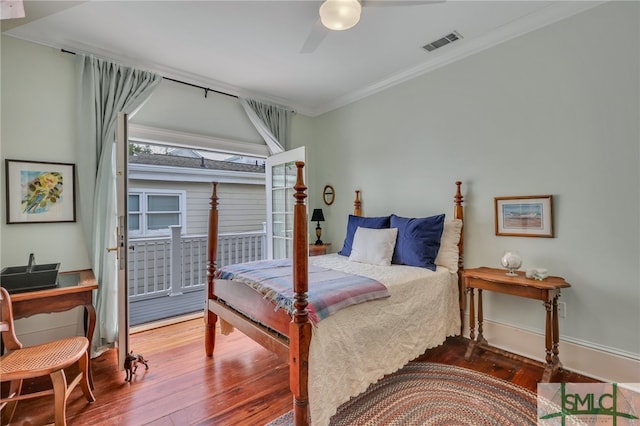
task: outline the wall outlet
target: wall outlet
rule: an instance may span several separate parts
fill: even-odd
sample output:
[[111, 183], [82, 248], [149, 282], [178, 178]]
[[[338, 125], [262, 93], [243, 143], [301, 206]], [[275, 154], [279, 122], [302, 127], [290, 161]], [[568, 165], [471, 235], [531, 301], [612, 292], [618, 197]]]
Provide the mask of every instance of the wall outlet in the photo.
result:
[[558, 302], [557, 305], [558, 310], [558, 314], [559, 318], [566, 318], [566, 303], [564, 302]]

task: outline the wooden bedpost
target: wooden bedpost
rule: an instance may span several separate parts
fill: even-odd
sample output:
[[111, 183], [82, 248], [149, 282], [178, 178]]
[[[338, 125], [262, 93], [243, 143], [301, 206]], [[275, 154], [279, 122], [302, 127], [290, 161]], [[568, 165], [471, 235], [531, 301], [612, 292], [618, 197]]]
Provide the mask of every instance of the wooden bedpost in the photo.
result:
[[466, 305], [466, 297], [463, 290], [462, 277], [462, 272], [464, 268], [464, 231], [463, 196], [461, 192], [461, 181], [456, 181], [456, 193], [454, 197], [454, 218], [459, 219], [463, 221], [463, 228], [460, 234], [460, 239], [458, 245], [459, 252], [458, 263], [458, 277], [459, 297], [459, 301], [461, 324], [460, 334], [462, 335], [464, 330], [464, 313]]
[[354, 216], [361, 216], [361, 205], [360, 194], [360, 190], [356, 190], [355, 192], [354, 211]]
[[218, 211], [217, 182], [213, 182], [212, 195], [210, 199], [210, 206], [208, 230], [207, 261], [207, 278], [206, 301], [204, 320], [205, 320], [205, 347], [206, 355], [212, 357], [215, 344], [215, 328], [217, 320], [217, 315], [212, 312], [208, 307], [209, 301], [215, 298], [214, 293], [214, 286], [215, 264], [217, 257], [218, 225]]
[[308, 284], [308, 241], [307, 218], [305, 200], [307, 196], [305, 192], [307, 188], [304, 183], [303, 174], [304, 162], [298, 161], [296, 165], [297, 169], [297, 179], [294, 187], [296, 203], [294, 209], [293, 268], [294, 311], [290, 328], [289, 358], [290, 376], [290, 386], [294, 399], [294, 426], [309, 425], [308, 398], [308, 372], [309, 350], [312, 331], [307, 309], [308, 302], [307, 298]]

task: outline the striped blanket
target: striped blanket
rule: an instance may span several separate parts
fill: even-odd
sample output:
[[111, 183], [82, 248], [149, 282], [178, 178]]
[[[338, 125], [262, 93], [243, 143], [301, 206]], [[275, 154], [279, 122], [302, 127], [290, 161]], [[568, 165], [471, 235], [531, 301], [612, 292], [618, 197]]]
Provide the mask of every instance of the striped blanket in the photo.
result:
[[[321, 320], [338, 311], [349, 306], [367, 301], [389, 297], [389, 293], [386, 287], [377, 281], [367, 277], [354, 275], [309, 264], [309, 271], [308, 312], [312, 323], [316, 324]], [[235, 280], [246, 284], [260, 292], [265, 298], [275, 303], [275, 309], [284, 308], [289, 314], [293, 314], [293, 294], [292, 263], [290, 259], [260, 261], [226, 266], [217, 271], [216, 278]]]

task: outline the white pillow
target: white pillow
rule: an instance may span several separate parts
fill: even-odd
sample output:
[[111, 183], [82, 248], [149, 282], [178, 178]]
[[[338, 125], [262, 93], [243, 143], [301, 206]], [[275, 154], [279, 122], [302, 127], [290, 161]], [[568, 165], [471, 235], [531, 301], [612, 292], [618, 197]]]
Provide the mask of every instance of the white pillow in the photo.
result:
[[461, 233], [463, 222], [459, 219], [452, 220], [445, 220], [444, 225], [443, 232], [441, 237], [440, 246], [435, 262], [436, 265], [444, 267], [455, 273], [458, 271], [458, 261], [459, 255], [458, 244], [460, 240]]
[[354, 235], [351, 253], [349, 257], [350, 261], [375, 265], [388, 266], [390, 265], [395, 246], [398, 230], [398, 228], [374, 229], [358, 227]]

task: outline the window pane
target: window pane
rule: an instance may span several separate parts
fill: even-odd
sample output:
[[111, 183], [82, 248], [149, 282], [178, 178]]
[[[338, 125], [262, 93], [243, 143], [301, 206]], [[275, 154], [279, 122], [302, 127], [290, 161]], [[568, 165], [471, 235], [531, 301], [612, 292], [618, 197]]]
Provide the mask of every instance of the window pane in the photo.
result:
[[286, 181], [284, 185], [288, 188], [292, 188], [295, 185], [297, 176], [297, 168], [294, 161], [289, 163], [286, 163], [285, 167], [285, 171], [286, 175], [285, 177]]
[[152, 230], [156, 230], [165, 229], [171, 225], [180, 225], [180, 213], [160, 213], [158, 214], [150, 214], [146, 217], [148, 218], [147, 229]]
[[276, 189], [272, 191], [272, 195], [273, 205], [272, 209], [274, 213], [281, 213], [286, 211], [286, 189], [281, 187], [280, 189]]
[[286, 231], [285, 214], [275, 213], [272, 215], [273, 231], [273, 235], [277, 237], [286, 237]]
[[180, 211], [179, 197], [174, 195], [148, 195], [148, 211]]
[[[294, 195], [296, 191], [292, 188], [294, 187], [289, 187], [285, 189], [284, 199], [285, 211], [289, 213], [293, 213], [296, 201]], [[291, 229], [293, 229], [293, 225], [291, 225]]]
[[289, 257], [287, 252], [289, 244], [287, 240], [274, 237], [273, 242], [273, 259], [280, 259]]
[[128, 227], [129, 231], [139, 231], [140, 229], [140, 215], [138, 214], [129, 214], [128, 217]]
[[133, 195], [129, 194], [128, 197], [128, 208], [129, 212], [136, 212], [140, 211], [140, 196], [138, 195]]
[[283, 164], [279, 164], [281, 165], [275, 165], [272, 169], [272, 188], [283, 188], [285, 183], [284, 180], [285, 169], [285, 165]]

